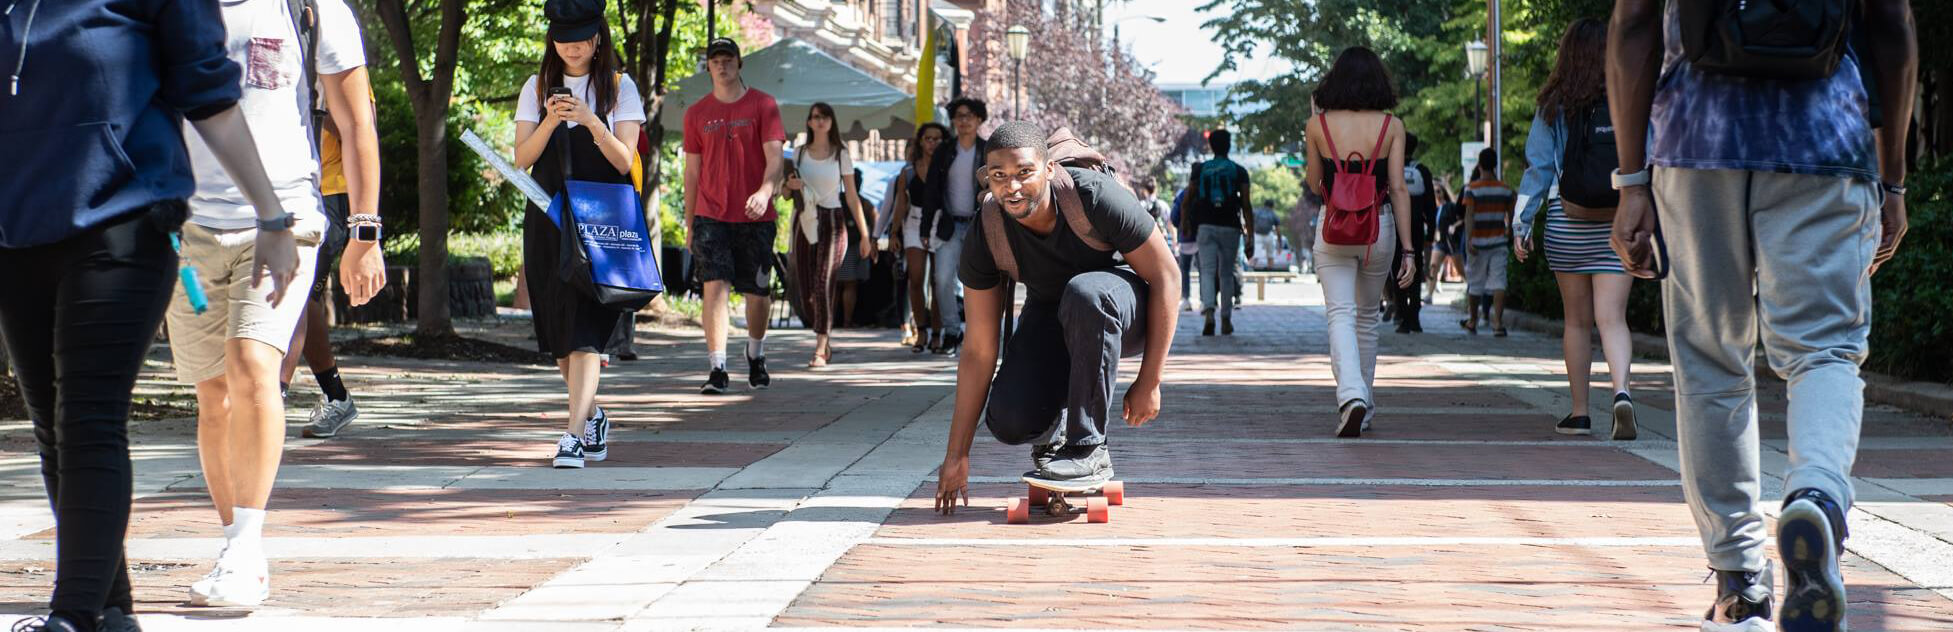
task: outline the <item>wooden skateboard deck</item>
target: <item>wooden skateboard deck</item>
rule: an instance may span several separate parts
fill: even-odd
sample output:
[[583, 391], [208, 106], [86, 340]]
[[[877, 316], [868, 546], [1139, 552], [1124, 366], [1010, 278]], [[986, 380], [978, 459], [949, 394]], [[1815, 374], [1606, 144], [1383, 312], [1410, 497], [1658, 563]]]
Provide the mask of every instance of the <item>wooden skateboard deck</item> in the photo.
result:
[[[1028, 523], [1032, 508], [1042, 508], [1048, 516], [1067, 516], [1084, 513], [1091, 523], [1109, 523], [1110, 506], [1123, 504], [1125, 493], [1123, 482], [1115, 480], [1085, 482], [1055, 481], [1026, 475], [1022, 479], [1027, 485], [1027, 496], [1010, 498], [1007, 510], [1007, 522], [1013, 524]], [[1085, 501], [1082, 507], [1075, 503], [1079, 498]]]

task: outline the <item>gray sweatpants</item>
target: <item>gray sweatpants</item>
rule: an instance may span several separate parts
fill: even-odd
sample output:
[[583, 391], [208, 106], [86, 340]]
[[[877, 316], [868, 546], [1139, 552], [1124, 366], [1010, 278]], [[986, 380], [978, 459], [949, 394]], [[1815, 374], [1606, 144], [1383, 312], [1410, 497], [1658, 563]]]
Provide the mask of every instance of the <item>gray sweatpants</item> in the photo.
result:
[[1239, 259], [1243, 233], [1240, 229], [1214, 225], [1201, 225], [1197, 237], [1199, 248], [1197, 259], [1200, 272], [1200, 288], [1203, 313], [1214, 313], [1217, 307], [1220, 317], [1224, 319], [1230, 318], [1241, 281], [1239, 266]]
[[1135, 273], [1123, 267], [1080, 274], [1070, 281], [1058, 303], [1036, 302], [1025, 304], [993, 382], [987, 408], [986, 425], [998, 440], [1008, 445], [1035, 444], [1097, 445], [1103, 442], [1121, 358], [1134, 356], [1144, 351], [1146, 341], [1145, 304], [1149, 286]]
[[1760, 509], [1759, 440], [1752, 358], [1760, 334], [1770, 368], [1788, 381], [1789, 491], [1815, 487], [1849, 507], [1853, 495], [1848, 476], [1856, 453], [1863, 410], [1863, 382], [1858, 369], [1866, 354], [1871, 311], [1869, 270], [1879, 238], [1880, 193], [1872, 182], [1833, 177], [1740, 171], [1655, 168], [1652, 187], [1671, 261], [1671, 273], [1663, 288], [1664, 312], [1675, 376], [1677, 425], [1684, 489], [1713, 569], [1758, 571], [1764, 566], [1767, 529]]

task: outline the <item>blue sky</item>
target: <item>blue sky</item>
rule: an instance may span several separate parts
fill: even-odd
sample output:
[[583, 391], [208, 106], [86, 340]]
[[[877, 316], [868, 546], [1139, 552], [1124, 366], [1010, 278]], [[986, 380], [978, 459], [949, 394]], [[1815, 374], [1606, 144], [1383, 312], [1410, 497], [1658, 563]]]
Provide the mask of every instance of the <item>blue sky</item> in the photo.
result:
[[[1156, 73], [1158, 83], [1197, 83], [1221, 63], [1224, 50], [1213, 42], [1213, 33], [1198, 27], [1211, 15], [1196, 10], [1208, 0], [1134, 0], [1107, 7], [1108, 37], [1111, 22], [1127, 16], [1159, 16], [1167, 19], [1163, 24], [1144, 19], [1132, 19], [1119, 23], [1123, 43], [1129, 47], [1137, 59]], [[1268, 78], [1287, 72], [1289, 64], [1259, 56], [1239, 63], [1240, 69], [1215, 81]]]

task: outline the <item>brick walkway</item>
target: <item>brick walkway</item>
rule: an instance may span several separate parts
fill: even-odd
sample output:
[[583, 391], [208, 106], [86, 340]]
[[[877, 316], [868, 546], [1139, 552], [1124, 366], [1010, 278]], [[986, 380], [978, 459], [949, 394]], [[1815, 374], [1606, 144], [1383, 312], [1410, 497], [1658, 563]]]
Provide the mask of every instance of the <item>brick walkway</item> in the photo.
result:
[[[184, 586], [203, 573], [222, 542], [200, 485], [191, 420], [140, 422], [135, 428], [138, 500], [129, 535], [140, 609], [148, 630], [650, 630], [874, 627], [1125, 629], [1236, 628], [1318, 630], [1688, 630], [1713, 595], [1677, 479], [1666, 365], [1637, 363], [1642, 439], [1628, 444], [1552, 432], [1567, 403], [1557, 338], [1465, 336], [1448, 309], [1427, 310], [1425, 335], [1383, 335], [1376, 429], [1359, 440], [1333, 440], [1334, 406], [1321, 313], [1313, 283], [1271, 284], [1269, 300], [1238, 312], [1236, 337], [1199, 338], [1197, 318], [1183, 318], [1159, 422], [1110, 431], [1116, 466], [1131, 496], [1106, 525], [1038, 517], [1029, 525], [1004, 525], [1003, 508], [1027, 455], [981, 435], [973, 455], [972, 507], [946, 519], [928, 510], [949, 417], [951, 362], [895, 348], [891, 331], [844, 333], [831, 370], [802, 370], [812, 337], [796, 329], [773, 336], [774, 389], [715, 398], [695, 395], [703, 355], [693, 331], [640, 331], [640, 360], [608, 371], [601, 401], [616, 422], [610, 460], [579, 472], [545, 467], [562, 419], [560, 381], [550, 368], [370, 358], [341, 359], [365, 416], [338, 440], [290, 440], [267, 534], [274, 572], [273, 600], [254, 612], [188, 608]], [[1953, 425], [1902, 411], [1869, 410], [1847, 575], [1856, 630], [1948, 630], [1953, 620]], [[42, 608], [52, 581], [52, 530], [25, 422], [0, 423], [0, 612], [30, 613]], [[1781, 385], [1763, 406], [1768, 471], [1784, 468]], [[524, 346], [527, 323], [469, 324], [470, 333]], [[140, 393], [178, 392], [155, 362]]]

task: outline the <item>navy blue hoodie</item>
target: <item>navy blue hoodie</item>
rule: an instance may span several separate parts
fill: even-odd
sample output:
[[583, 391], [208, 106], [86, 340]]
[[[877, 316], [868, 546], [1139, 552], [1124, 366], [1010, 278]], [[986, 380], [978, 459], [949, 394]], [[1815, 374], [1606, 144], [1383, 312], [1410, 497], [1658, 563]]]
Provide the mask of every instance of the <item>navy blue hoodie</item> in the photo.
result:
[[0, 121], [0, 248], [17, 248], [52, 243], [160, 201], [185, 199], [195, 190], [182, 130], [184, 117], [201, 119], [229, 109], [241, 96], [241, 69], [226, 56], [226, 33], [217, 0], [0, 0]]

